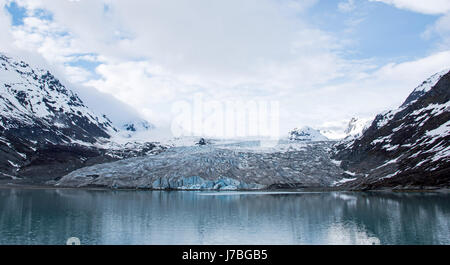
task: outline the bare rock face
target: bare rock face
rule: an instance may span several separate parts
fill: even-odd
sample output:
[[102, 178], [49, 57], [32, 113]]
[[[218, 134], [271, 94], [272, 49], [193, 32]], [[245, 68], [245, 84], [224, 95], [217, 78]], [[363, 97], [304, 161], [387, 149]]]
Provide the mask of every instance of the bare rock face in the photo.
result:
[[[195, 190], [245, 190], [279, 188], [296, 188], [327, 187], [343, 178], [341, 169], [330, 159], [331, 143], [323, 142], [321, 143], [290, 143], [282, 144], [271, 150], [257, 150], [250, 148], [237, 148], [235, 144], [231, 146], [222, 146], [214, 145], [173, 148], [157, 155], [123, 160], [80, 169], [65, 176], [58, 182], [57, 186], [82, 187], [95, 187], [145, 189], [172, 189]], [[244, 145], [249, 143], [239, 143]]]
[[384, 188], [415, 189], [439, 187], [450, 188], [450, 73], [446, 71], [435, 75], [416, 88], [400, 108], [378, 115], [370, 127], [365, 131], [363, 135], [353, 140], [342, 142], [336, 146], [337, 150], [333, 158], [340, 161], [343, 169], [355, 176], [354, 181], [347, 182], [341, 186], [348, 189], [377, 189]]

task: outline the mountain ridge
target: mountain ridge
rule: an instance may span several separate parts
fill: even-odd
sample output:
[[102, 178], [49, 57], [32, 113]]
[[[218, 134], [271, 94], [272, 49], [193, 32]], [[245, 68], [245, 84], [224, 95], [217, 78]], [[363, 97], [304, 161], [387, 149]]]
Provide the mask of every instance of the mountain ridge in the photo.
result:
[[[166, 154], [161, 155], [169, 146], [146, 141], [147, 135], [138, 142], [136, 135], [155, 129], [153, 125], [139, 120], [132, 120], [117, 129], [106, 115], [96, 115], [70, 88], [65, 86], [48, 71], [34, 68], [22, 61], [17, 61], [0, 54], [0, 128], [0, 181], [20, 183], [63, 183], [87, 185], [94, 183], [106, 187], [156, 187], [160, 189], [183, 188], [186, 182], [191, 190], [199, 186], [211, 189], [224, 189], [295, 188], [313, 187], [362, 190], [386, 188], [413, 189], [450, 186], [450, 72], [443, 72], [433, 75], [414, 90], [400, 107], [380, 114], [366, 127], [364, 119], [352, 119], [345, 133], [349, 136], [337, 144], [326, 137], [319, 131], [309, 127], [291, 130], [288, 140], [283, 138], [273, 149], [255, 148], [253, 142], [222, 144], [218, 143], [203, 147], [182, 144], [187, 139], [177, 139], [183, 147], [176, 147]], [[188, 167], [193, 176], [186, 176], [184, 167]], [[193, 145], [200, 139], [188, 139]], [[131, 166], [122, 166], [128, 161], [134, 162]], [[126, 177], [131, 171], [135, 180]], [[230, 173], [235, 179], [220, 174]], [[169, 161], [174, 169], [166, 168]], [[140, 161], [152, 166], [139, 165]], [[158, 179], [151, 175], [158, 173]], [[189, 168], [189, 160], [194, 164]]]
[[33, 181], [49, 178], [56, 178], [78, 168], [98, 163], [113, 161], [123, 157], [131, 157], [149, 152], [157, 146], [150, 143], [136, 145], [132, 151], [127, 147], [112, 143], [112, 136], [116, 136], [119, 132], [112, 123], [110, 119], [104, 115], [98, 115], [85, 105], [83, 101], [69, 88], [64, 85], [47, 70], [33, 67], [23, 61], [18, 61], [0, 53], [0, 169], [0, 179], [13, 179], [24, 178]]
[[356, 139], [338, 144], [334, 158], [340, 161], [344, 170], [354, 173], [356, 177], [354, 181], [343, 184], [342, 188], [361, 189], [377, 189], [381, 188], [416, 189], [430, 186], [439, 187], [450, 187], [450, 72], [446, 71], [434, 75], [413, 91], [402, 105], [397, 109], [379, 114], [365, 133]]

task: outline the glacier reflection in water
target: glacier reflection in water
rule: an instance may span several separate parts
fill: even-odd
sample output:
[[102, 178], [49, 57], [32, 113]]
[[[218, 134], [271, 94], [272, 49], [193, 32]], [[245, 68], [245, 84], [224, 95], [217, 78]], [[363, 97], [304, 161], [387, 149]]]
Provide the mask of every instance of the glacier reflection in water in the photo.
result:
[[65, 244], [69, 237], [79, 237], [82, 244], [299, 244], [450, 244], [450, 194], [445, 193], [249, 193], [154, 192], [146, 191], [108, 191], [0, 189], [0, 244]]

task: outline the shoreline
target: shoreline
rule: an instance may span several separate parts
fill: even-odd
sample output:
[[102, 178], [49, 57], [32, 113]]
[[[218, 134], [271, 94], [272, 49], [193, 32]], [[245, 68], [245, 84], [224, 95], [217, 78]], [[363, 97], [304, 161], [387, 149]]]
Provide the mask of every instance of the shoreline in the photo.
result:
[[163, 192], [219, 192], [248, 192], [268, 193], [277, 192], [293, 193], [304, 192], [306, 193], [311, 192], [362, 192], [360, 193], [369, 192], [384, 192], [407, 193], [450, 193], [450, 188], [437, 188], [435, 187], [427, 189], [398, 189], [388, 188], [372, 190], [360, 190], [342, 189], [330, 187], [317, 188], [289, 189], [273, 189], [251, 190], [192, 190], [174, 189], [170, 190], [158, 189], [140, 189], [136, 188], [120, 189], [113, 189], [105, 187], [71, 187], [46, 185], [28, 184], [0, 184], [0, 190], [12, 189], [33, 190], [73, 190], [96, 191], [145, 191], [156, 192], [154, 191]]

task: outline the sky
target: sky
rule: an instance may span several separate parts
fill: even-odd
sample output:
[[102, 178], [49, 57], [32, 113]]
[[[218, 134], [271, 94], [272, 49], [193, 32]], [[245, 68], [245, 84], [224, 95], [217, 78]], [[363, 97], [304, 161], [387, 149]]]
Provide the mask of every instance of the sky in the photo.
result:
[[434, 73], [450, 68], [450, 0], [444, 0], [175, 0], [14, 0], [0, 0], [0, 51], [40, 63], [55, 71], [61, 79], [69, 83], [92, 108], [111, 116], [124, 116], [124, 108], [159, 126], [168, 126], [173, 119], [172, 107], [181, 101], [192, 102], [195, 95], [201, 95], [204, 99], [222, 102], [235, 101], [279, 102], [280, 130], [287, 131], [295, 127], [309, 126], [323, 130], [343, 130], [352, 117], [370, 118], [381, 112], [399, 106], [413, 89]]

